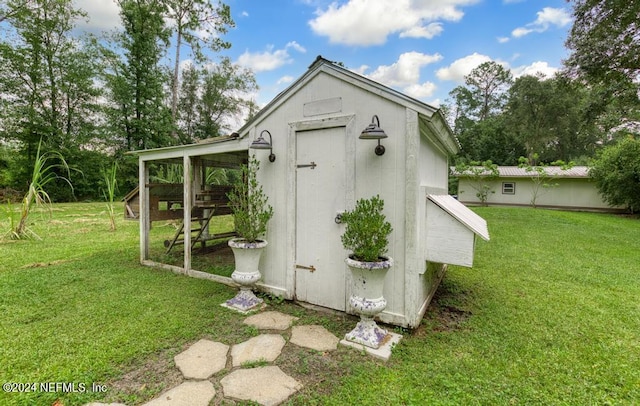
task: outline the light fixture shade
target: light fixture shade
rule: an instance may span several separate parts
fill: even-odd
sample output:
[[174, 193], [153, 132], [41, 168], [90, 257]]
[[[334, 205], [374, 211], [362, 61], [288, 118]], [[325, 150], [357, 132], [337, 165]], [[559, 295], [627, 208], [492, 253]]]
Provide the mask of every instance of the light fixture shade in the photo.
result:
[[272, 147], [271, 143], [263, 138], [261, 135], [260, 137], [252, 142], [250, 146], [251, 149], [271, 149]]
[[372, 122], [363, 130], [358, 139], [371, 139], [378, 140], [383, 139], [388, 137], [386, 133], [380, 128], [379, 124], [379, 120], [376, 114], [372, 118]]
[[[261, 149], [265, 150], [266, 149], [270, 150], [269, 159], [270, 162], [274, 162], [276, 159], [276, 157], [272, 150], [272, 142], [273, 144], [271, 133], [267, 130], [263, 130], [260, 134], [258, 138], [251, 143], [250, 148], [253, 149]], [[262, 135], [266, 133], [269, 137], [269, 141], [266, 141]]]

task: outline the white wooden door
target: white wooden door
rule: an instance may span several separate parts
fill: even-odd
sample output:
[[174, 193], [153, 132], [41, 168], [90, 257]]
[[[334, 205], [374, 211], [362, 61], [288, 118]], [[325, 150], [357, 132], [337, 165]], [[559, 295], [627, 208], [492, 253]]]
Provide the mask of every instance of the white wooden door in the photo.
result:
[[345, 209], [346, 186], [345, 163], [345, 127], [296, 132], [297, 167], [296, 172], [296, 296], [298, 300], [330, 308], [344, 311], [346, 305], [345, 282], [345, 252], [340, 239], [345, 226], [335, 222], [336, 214]]

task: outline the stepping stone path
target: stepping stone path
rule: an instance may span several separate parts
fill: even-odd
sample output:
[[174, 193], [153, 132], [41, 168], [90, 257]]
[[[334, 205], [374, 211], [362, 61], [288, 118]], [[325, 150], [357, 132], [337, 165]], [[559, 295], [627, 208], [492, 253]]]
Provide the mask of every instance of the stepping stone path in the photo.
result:
[[[231, 400], [252, 401], [262, 405], [279, 405], [301, 389], [303, 385], [283, 372], [278, 366], [268, 365], [251, 368], [251, 364], [267, 364], [276, 360], [287, 343], [281, 334], [262, 334], [246, 341], [232, 346], [229, 352], [229, 345], [204, 339], [195, 343], [174, 358], [176, 365], [186, 380], [183, 383], [163, 393], [156, 398], [144, 404], [144, 406], [207, 406], [217, 394], [211, 376], [227, 368], [229, 359], [232, 370], [219, 381], [224, 397]], [[291, 328], [290, 344], [325, 352], [336, 350], [339, 339], [321, 326], [291, 326], [297, 318], [274, 311], [266, 311], [249, 317], [243, 322], [260, 330], [285, 331]], [[115, 406], [120, 404], [105, 405], [98, 403], [91, 403], [85, 406]]]

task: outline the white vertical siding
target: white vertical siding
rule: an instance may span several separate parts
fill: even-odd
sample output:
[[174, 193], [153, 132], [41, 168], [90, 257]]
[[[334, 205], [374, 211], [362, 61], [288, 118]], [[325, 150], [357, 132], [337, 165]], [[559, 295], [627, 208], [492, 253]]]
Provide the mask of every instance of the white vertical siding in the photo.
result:
[[[619, 209], [608, 205], [599, 194], [594, 182], [583, 178], [559, 178], [551, 181], [559, 185], [555, 187], [540, 187], [536, 199], [536, 205], [571, 209], [600, 210], [605, 211]], [[487, 204], [506, 205], [530, 206], [534, 188], [534, 182], [527, 178], [503, 178], [487, 183], [493, 192], [488, 195]], [[460, 178], [458, 189], [458, 198], [461, 202], [479, 205], [480, 201], [476, 195], [477, 191], [472, 186], [471, 182], [465, 178]], [[502, 194], [502, 182], [515, 183], [515, 194]]]

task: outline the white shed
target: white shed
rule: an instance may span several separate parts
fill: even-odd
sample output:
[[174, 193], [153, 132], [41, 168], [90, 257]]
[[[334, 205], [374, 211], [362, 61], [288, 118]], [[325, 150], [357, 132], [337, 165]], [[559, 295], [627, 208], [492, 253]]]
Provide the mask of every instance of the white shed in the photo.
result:
[[[140, 186], [141, 262], [158, 267], [160, 261], [149, 259], [150, 224], [149, 205], [149, 167], [156, 162], [180, 162], [184, 168], [184, 225], [184, 265], [169, 268], [194, 276], [206, 277], [228, 283], [230, 278], [211, 276], [192, 267], [191, 217], [194, 211], [202, 207], [203, 176], [198, 168], [205, 163], [232, 166], [246, 161], [248, 152], [254, 153], [261, 164], [258, 177], [274, 209], [266, 238], [269, 243], [262, 256], [259, 268], [263, 276], [258, 289], [291, 299], [337, 310], [349, 312], [350, 275], [344, 260], [348, 254], [342, 246], [340, 238], [345, 226], [334, 221], [339, 213], [353, 208], [357, 199], [379, 195], [385, 202], [385, 215], [393, 227], [388, 254], [394, 258], [394, 265], [386, 276], [384, 295], [388, 303], [379, 320], [396, 325], [414, 327], [418, 325], [446, 269], [446, 263], [472, 266], [475, 235], [489, 240], [486, 222], [447, 194], [450, 157], [458, 151], [458, 144], [439, 110], [348, 70], [319, 56], [305, 73], [259, 112], [233, 136], [218, 138], [198, 144], [139, 152], [140, 174]], [[380, 126], [389, 137], [380, 141], [387, 151], [381, 155], [375, 154], [376, 141], [359, 139], [360, 132], [370, 124], [374, 115], [379, 118]], [[249, 145], [266, 130], [271, 136], [273, 162], [269, 159], [270, 151], [249, 150]]]

